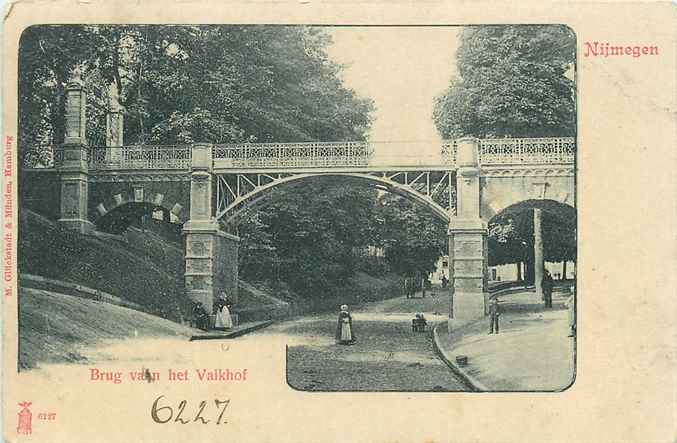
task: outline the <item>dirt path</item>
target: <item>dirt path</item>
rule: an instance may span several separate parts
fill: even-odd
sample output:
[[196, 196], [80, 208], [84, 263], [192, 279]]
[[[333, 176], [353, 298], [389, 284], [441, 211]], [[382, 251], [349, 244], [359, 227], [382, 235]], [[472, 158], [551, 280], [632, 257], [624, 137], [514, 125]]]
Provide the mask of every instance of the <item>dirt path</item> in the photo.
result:
[[287, 363], [287, 381], [293, 388], [308, 391], [462, 391], [468, 389], [434, 353], [430, 333], [412, 333], [411, 320], [416, 312], [424, 312], [429, 322], [445, 321], [449, 298], [439, 296], [434, 298], [416, 299], [397, 298], [369, 304], [352, 312], [357, 344], [350, 346], [336, 345], [334, 341], [336, 323], [335, 314], [320, 315], [282, 323], [271, 327], [263, 333], [286, 336], [288, 344]]

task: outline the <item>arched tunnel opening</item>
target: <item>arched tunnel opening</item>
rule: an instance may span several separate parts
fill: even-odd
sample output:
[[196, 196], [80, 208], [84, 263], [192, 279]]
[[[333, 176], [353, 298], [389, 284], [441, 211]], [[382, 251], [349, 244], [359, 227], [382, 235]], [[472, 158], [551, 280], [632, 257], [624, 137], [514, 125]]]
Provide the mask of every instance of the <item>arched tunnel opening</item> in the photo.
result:
[[574, 277], [577, 250], [576, 239], [576, 228], [577, 224], [576, 211], [572, 206], [553, 200], [532, 199], [523, 201], [509, 206], [498, 213], [488, 222], [488, 264], [492, 273], [490, 280], [522, 280], [529, 285], [533, 285], [535, 276], [535, 252], [534, 217], [536, 209], [540, 210], [541, 236], [545, 266], [556, 280], [570, 279]]
[[99, 218], [95, 223], [97, 230], [108, 233], [121, 235], [130, 228], [135, 228], [143, 231], [150, 230], [159, 234], [167, 240], [178, 243], [181, 243], [181, 233], [182, 225], [171, 213], [167, 208], [148, 202], [128, 202], [114, 208]]

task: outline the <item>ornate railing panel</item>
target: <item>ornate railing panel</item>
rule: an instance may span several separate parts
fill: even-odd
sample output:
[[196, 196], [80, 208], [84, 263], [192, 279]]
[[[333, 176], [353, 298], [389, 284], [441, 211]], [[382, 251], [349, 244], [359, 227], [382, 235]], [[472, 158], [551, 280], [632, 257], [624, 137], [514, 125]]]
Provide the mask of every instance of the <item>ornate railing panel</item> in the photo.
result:
[[576, 143], [574, 138], [521, 138], [515, 139], [506, 138], [502, 139], [479, 139], [479, 161], [482, 166], [516, 164], [563, 164], [574, 163]]
[[189, 170], [191, 165], [191, 145], [131, 145], [130, 146], [116, 147], [95, 146], [90, 148], [89, 168], [93, 170], [132, 170], [136, 169], [145, 170], [160, 169], [169, 170]]
[[214, 145], [213, 158], [223, 167], [267, 168], [304, 167], [360, 166], [367, 165], [373, 151], [367, 142], [311, 142], [307, 143], [264, 143], [222, 144]]
[[443, 163], [446, 165], [455, 165], [457, 158], [457, 147], [456, 140], [443, 140], [441, 150]]

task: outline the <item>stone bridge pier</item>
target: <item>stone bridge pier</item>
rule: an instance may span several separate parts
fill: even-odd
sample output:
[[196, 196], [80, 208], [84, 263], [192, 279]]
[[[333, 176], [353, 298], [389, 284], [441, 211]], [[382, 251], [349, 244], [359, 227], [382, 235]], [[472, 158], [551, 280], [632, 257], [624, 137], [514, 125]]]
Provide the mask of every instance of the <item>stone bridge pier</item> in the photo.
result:
[[451, 217], [448, 233], [449, 243], [449, 274], [451, 298], [449, 329], [460, 326], [485, 315], [488, 296], [487, 265], [487, 225], [480, 215], [480, 171], [478, 159], [478, 144], [475, 138], [462, 138], [457, 141], [457, 206], [456, 215]]
[[238, 237], [220, 230], [219, 225], [213, 214], [213, 198], [212, 194], [213, 176], [212, 145], [208, 144], [194, 144], [192, 151], [192, 160], [190, 176], [190, 219], [184, 224], [183, 231], [185, 238], [185, 286], [188, 297], [193, 301], [202, 303], [207, 311], [211, 314], [214, 297], [223, 291], [236, 302], [238, 282]]

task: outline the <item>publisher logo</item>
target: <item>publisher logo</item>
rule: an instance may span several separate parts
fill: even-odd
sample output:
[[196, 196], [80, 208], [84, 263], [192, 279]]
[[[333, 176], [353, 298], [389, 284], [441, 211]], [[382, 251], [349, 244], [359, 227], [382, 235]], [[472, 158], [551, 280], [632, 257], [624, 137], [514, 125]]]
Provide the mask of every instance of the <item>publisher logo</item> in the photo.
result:
[[18, 404], [22, 409], [17, 413], [18, 418], [17, 433], [22, 434], [32, 434], [32, 414], [28, 407], [33, 403], [24, 401]]

